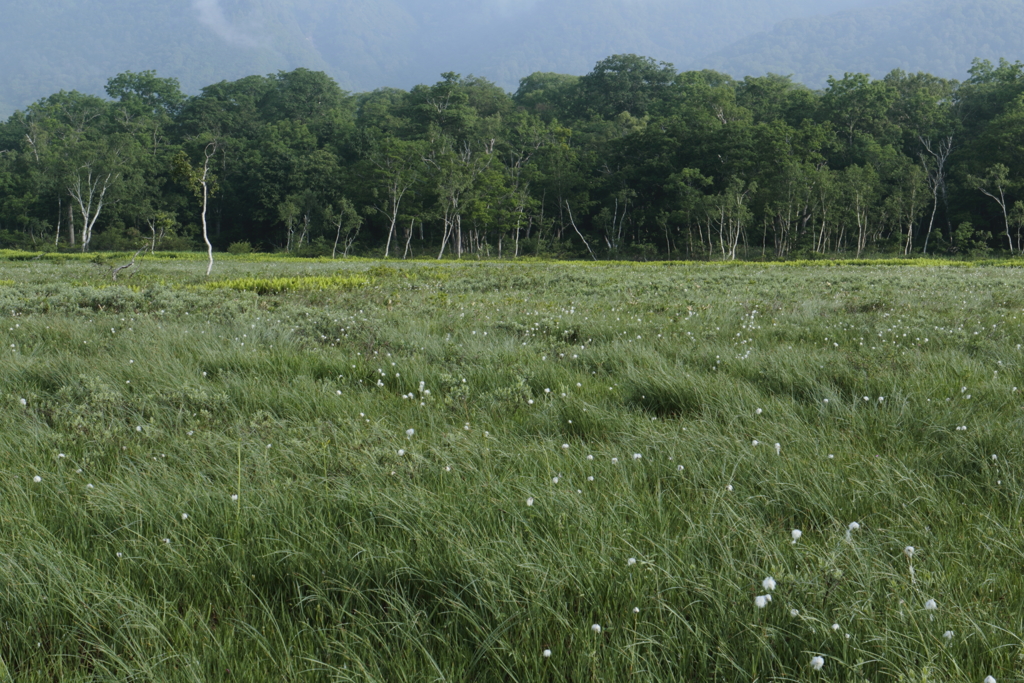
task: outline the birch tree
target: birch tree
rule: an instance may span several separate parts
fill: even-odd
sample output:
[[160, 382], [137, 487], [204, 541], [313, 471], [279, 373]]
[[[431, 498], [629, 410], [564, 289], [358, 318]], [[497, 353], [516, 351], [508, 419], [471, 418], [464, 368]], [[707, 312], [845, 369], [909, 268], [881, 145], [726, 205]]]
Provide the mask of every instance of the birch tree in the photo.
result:
[[1009, 249], [1012, 255], [1015, 251], [1013, 238], [1011, 233], [1009, 211], [1006, 195], [1008, 185], [1009, 167], [998, 163], [989, 168], [984, 177], [967, 176], [968, 184], [996, 202], [1002, 211], [1003, 221]]
[[209, 200], [218, 190], [216, 178], [211, 167], [211, 161], [217, 150], [217, 141], [210, 141], [204, 149], [202, 166], [193, 166], [185, 152], [179, 152], [173, 160], [173, 165], [175, 173], [189, 188], [201, 203], [201, 225], [203, 238], [208, 251], [208, 267], [205, 275], [210, 276], [214, 264], [212, 245], [209, 239], [207, 220], [207, 212]]

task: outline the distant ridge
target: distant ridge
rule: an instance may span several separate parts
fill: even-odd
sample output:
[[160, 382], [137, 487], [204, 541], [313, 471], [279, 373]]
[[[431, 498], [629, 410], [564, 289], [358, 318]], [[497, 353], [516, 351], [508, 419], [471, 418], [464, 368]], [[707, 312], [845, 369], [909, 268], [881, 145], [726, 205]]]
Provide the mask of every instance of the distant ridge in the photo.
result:
[[841, 77], [846, 72], [870, 73], [876, 79], [897, 68], [910, 72], [924, 71], [942, 77], [963, 79], [973, 59], [980, 58], [996, 61], [1001, 57], [1012, 61], [1024, 59], [1024, 0], [921, 0], [894, 5], [782, 22], [772, 30], [745, 38], [695, 63], [740, 77], [770, 72], [787, 75], [812, 87], [824, 87], [829, 76]]
[[122, 0], [8, 0], [0, 24], [0, 117], [61, 89], [101, 94], [107, 78], [124, 71], [156, 70], [160, 76], [176, 77], [189, 94], [215, 82], [303, 67], [326, 71], [345, 89], [359, 91], [436, 82], [443, 71], [476, 74], [513, 91], [521, 78], [537, 71], [584, 74], [600, 59], [615, 53], [635, 53], [674, 63], [680, 69], [716, 68], [738, 77], [776, 71], [817, 87], [831, 74], [863, 70], [879, 76], [895, 67], [961, 79], [973, 57], [1024, 59], [1024, 0], [946, 0], [879, 5], [880, 0], [722, 0], [716, 4], [693, 0], [420, 0], [167, 0], [158, 4]]

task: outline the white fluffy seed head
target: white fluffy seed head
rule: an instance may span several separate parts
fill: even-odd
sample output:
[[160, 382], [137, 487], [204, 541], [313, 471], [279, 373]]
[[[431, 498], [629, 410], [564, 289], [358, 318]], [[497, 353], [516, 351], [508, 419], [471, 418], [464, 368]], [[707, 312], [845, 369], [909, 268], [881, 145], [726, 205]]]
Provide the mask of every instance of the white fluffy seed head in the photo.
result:
[[796, 544], [795, 543], [802, 537], [802, 531], [799, 529], [794, 529], [791, 531], [792, 543]]
[[533, 506], [534, 502], [534, 498], [533, 497], [529, 497], [526, 502], [527, 506]]
[[812, 668], [816, 671], [820, 671], [824, 665], [824, 658], [820, 656], [813, 656], [810, 663]]
[[912, 546], [906, 546], [904, 549], [904, 554], [909, 558], [913, 557], [914, 553], [915, 555], [916, 549]]
[[757, 608], [762, 609], [766, 607], [768, 603], [768, 596], [761, 595], [763, 596], [755, 596], [755, 604]]
[[776, 582], [773, 577], [769, 576], [762, 581], [762, 585], [765, 590], [770, 591], [774, 591], [776, 588]]
[[591, 627], [592, 632], [597, 633], [601, 633], [601, 629], [602, 630], [600, 625], [595, 623]]
[[925, 602], [925, 610], [937, 610], [937, 604], [934, 599], [930, 599]]

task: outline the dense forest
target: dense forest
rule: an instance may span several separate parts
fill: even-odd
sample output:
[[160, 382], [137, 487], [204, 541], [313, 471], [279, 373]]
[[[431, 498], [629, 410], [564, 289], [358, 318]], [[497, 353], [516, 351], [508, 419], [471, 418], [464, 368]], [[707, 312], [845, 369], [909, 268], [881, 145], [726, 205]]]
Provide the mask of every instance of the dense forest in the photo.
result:
[[151, 72], [125, 72], [107, 81], [107, 98], [62, 91], [39, 101], [0, 124], [0, 246], [33, 249], [184, 249], [203, 244], [203, 226], [217, 249], [279, 251], [300, 255], [450, 256], [719, 259], [835, 255], [1019, 252], [1024, 217], [1024, 63], [976, 61], [963, 82], [895, 70], [877, 81], [863, 74], [846, 74], [818, 92], [776, 75], [736, 80], [715, 71], [678, 72], [673, 65], [634, 55], [614, 55], [582, 77], [534, 72], [511, 95], [485, 79], [447, 72], [433, 85], [350, 94], [324, 73], [302, 69], [217, 83], [193, 97], [183, 95], [177, 81]]

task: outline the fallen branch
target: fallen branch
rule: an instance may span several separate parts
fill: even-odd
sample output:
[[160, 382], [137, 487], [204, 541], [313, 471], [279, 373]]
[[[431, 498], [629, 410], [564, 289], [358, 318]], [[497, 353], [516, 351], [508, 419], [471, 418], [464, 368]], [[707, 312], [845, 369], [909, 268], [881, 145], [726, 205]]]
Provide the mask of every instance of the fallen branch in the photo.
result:
[[116, 281], [119, 273], [124, 270], [125, 270], [134, 266], [136, 259], [140, 253], [148, 247], [144, 245], [133, 255], [131, 262], [125, 265], [119, 266], [112, 269], [112, 280]]

